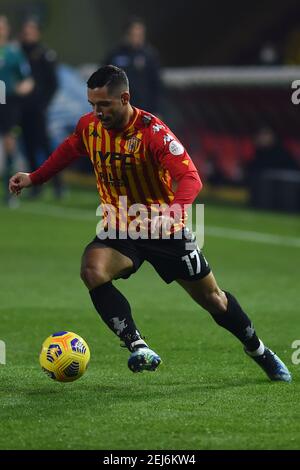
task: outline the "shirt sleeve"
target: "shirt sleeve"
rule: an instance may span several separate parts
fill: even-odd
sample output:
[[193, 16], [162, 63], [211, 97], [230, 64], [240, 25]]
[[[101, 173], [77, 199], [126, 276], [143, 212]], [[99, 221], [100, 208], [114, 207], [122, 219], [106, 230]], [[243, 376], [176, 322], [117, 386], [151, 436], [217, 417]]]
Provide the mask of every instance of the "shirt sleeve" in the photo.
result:
[[191, 158], [183, 146], [173, 133], [166, 127], [158, 125], [153, 125], [151, 131], [150, 146], [150, 150], [160, 166], [168, 171], [171, 177], [177, 184], [177, 188], [175, 192], [175, 197], [172, 204], [179, 204], [181, 207], [192, 204], [202, 187], [202, 183], [197, 170]]
[[81, 120], [80, 120], [73, 134], [68, 137], [50, 156], [38, 169], [29, 175], [33, 185], [37, 185], [42, 184], [47, 181], [56, 174], [68, 166], [80, 157], [88, 155], [87, 150], [84, 144], [82, 137], [83, 130], [82, 129]]

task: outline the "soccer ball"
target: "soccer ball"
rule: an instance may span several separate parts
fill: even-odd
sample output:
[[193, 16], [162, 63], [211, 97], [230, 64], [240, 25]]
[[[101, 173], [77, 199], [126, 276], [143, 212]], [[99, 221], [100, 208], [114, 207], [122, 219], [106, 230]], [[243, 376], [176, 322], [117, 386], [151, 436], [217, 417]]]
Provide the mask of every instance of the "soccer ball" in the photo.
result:
[[40, 364], [44, 372], [52, 379], [62, 382], [70, 382], [76, 380], [82, 376], [87, 368], [90, 358], [90, 350], [85, 340], [73, 332], [62, 331], [53, 334], [46, 339], [43, 343], [39, 358]]

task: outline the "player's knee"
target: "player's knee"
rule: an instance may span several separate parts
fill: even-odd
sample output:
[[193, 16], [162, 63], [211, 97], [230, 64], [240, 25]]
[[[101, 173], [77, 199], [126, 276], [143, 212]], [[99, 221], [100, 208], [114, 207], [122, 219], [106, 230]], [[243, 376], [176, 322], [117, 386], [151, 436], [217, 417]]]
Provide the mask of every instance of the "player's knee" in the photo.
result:
[[81, 267], [80, 275], [82, 280], [89, 290], [90, 290], [105, 283], [110, 281], [111, 280], [109, 275], [106, 271], [105, 268], [100, 265], [99, 266], [85, 265]]
[[225, 313], [227, 310], [227, 300], [226, 296], [223, 291], [222, 292], [219, 288], [218, 290], [211, 291], [203, 295], [202, 304], [205, 309], [212, 314], [218, 314]]

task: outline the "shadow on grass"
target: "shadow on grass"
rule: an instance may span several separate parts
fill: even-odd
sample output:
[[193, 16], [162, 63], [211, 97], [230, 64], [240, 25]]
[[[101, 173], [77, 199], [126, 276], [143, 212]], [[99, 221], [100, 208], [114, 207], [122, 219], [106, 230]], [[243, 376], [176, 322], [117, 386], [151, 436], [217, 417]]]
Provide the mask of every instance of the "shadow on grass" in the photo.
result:
[[195, 380], [188, 383], [184, 380], [180, 380], [169, 382], [157, 382], [131, 383], [125, 383], [118, 385], [104, 385], [100, 383], [87, 383], [77, 384], [72, 388], [72, 383], [64, 384], [58, 383], [34, 387], [25, 384], [12, 387], [7, 384], [1, 384], [0, 389], [0, 393], [7, 393], [11, 395], [18, 395], [48, 397], [55, 395], [60, 396], [64, 399], [72, 397], [81, 397], [86, 400], [88, 395], [91, 393], [103, 399], [106, 397], [110, 400], [122, 401], [132, 399], [136, 401], [154, 398], [169, 398], [170, 394], [174, 397], [182, 395], [199, 393], [199, 396], [204, 393], [215, 392], [219, 390], [226, 390], [244, 388], [248, 394], [250, 388], [258, 386], [262, 387], [277, 386], [280, 384], [270, 382], [266, 379], [253, 377], [249, 378], [239, 378], [241, 379], [220, 378], [208, 383]]

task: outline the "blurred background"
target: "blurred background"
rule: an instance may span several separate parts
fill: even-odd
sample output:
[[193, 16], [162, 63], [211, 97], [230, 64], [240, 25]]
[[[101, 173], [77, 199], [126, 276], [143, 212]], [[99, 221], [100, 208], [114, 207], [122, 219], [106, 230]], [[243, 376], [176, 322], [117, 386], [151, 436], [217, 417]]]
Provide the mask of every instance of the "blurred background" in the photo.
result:
[[[0, 15], [5, 15], [10, 23], [9, 41], [18, 42], [24, 58], [31, 66], [31, 72], [20, 80], [32, 76], [35, 83], [33, 90], [17, 96], [17, 112], [11, 125], [16, 137], [16, 147], [6, 143], [7, 129], [2, 129], [0, 169], [5, 185], [8, 176], [14, 168], [34, 169], [72, 131], [80, 115], [88, 111], [85, 82], [90, 73], [103, 64], [111, 62], [126, 69], [132, 85], [132, 103], [160, 116], [180, 138], [190, 153], [206, 186], [201, 198], [271, 210], [294, 212], [300, 212], [300, 164], [299, 105], [292, 103], [292, 82], [300, 78], [300, 20], [297, 0], [274, 3], [270, 0], [265, 0], [242, 4], [233, 0], [223, 3], [214, 0], [195, 2], [191, 0], [184, 2], [179, 0], [142, 2], [134, 0], [87, 0], [83, 3], [79, 0], [21, 0], [0, 0]], [[94, 188], [94, 179], [89, 161], [83, 159], [54, 181], [54, 196], [60, 199], [67, 195], [69, 185]], [[4, 202], [13, 207], [15, 203], [4, 191]], [[37, 189], [31, 197], [42, 197]]]

